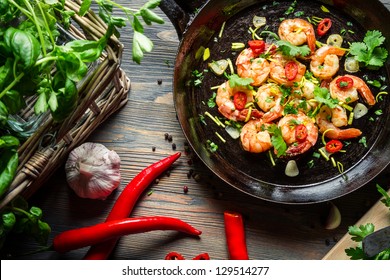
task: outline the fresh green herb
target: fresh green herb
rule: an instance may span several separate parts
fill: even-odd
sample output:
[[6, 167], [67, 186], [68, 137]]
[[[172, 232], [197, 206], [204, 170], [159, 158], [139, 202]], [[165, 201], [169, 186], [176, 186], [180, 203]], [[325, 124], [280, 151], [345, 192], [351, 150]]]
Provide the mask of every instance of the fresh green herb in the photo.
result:
[[212, 97], [209, 98], [207, 102], [208, 107], [210, 108], [214, 108], [216, 105], [215, 101], [216, 97], [216, 93], [214, 92], [213, 91]]
[[293, 13], [294, 12], [297, 5], [297, 0], [294, 0], [284, 13], [285, 15], [289, 15]]
[[201, 114], [199, 114], [199, 118], [200, 122], [204, 124], [204, 125], [208, 125], [207, 124], [205, 120], [205, 116], [204, 116]]
[[292, 44], [288, 42], [283, 40], [280, 40], [276, 42], [276, 46], [277, 45], [279, 50], [286, 56], [289, 57], [306, 56], [310, 54], [310, 50], [308, 46], [307, 45], [299, 46], [292, 45]]
[[[390, 249], [386, 249], [375, 256], [369, 259], [364, 253], [362, 246], [362, 242], [365, 237], [375, 231], [375, 226], [371, 223], [366, 223], [368, 224], [357, 226], [351, 226], [348, 228], [348, 232], [351, 236], [351, 239], [357, 243], [357, 247], [352, 247], [345, 249], [346, 254], [353, 260], [360, 260], [360, 259], [364, 260], [368, 259], [381, 260], [390, 260]], [[377, 184], [376, 185], [377, 189], [384, 197], [381, 201], [385, 206], [390, 208], [390, 197], [384, 189]]]
[[380, 194], [384, 197], [381, 201], [385, 206], [389, 208], [390, 211], [390, 197], [388, 193], [378, 184], [376, 184], [377, 189]]
[[331, 98], [331, 96], [329, 90], [326, 88], [315, 86], [314, 91], [314, 96], [317, 101], [322, 103], [326, 105], [331, 108], [335, 108], [338, 103], [339, 103], [337, 99], [335, 99]]
[[196, 87], [198, 87], [202, 84], [204, 77], [204, 73], [202, 72], [197, 71], [199, 70], [195, 70], [191, 72], [191, 78], [192, 76], [191, 84]]
[[307, 164], [309, 168], [313, 168], [314, 166], [314, 160], [311, 160], [307, 162]]
[[219, 147], [217, 147], [219, 146], [210, 140], [207, 140], [206, 143], [207, 149], [211, 152], [213, 153], [217, 151]]
[[361, 143], [365, 148], [369, 147], [367, 145], [366, 137], [364, 136], [360, 139], [359, 140], [360, 145]]
[[312, 156], [315, 158], [320, 158], [321, 156], [322, 155], [316, 152], [313, 152]]
[[377, 110], [373, 113], [375, 113], [375, 115], [379, 116], [383, 114], [383, 112], [380, 108], [379, 110]]
[[277, 157], [284, 155], [287, 149], [287, 145], [284, 140], [282, 136], [281, 130], [274, 123], [267, 128], [268, 131], [271, 135], [271, 141], [274, 147], [277, 152]]
[[17, 149], [19, 145], [19, 141], [16, 137], [9, 135], [0, 136], [0, 196], [2, 196], [8, 189], [16, 173], [18, 165], [18, 156]]
[[250, 84], [253, 83], [253, 79], [249, 78], [242, 78], [236, 74], [234, 74], [229, 76], [229, 83], [230, 87], [234, 88], [235, 87], [242, 87], [251, 88]]
[[290, 114], [298, 114], [298, 110], [295, 106], [295, 105], [291, 103], [287, 103], [284, 107], [284, 111], [283, 111], [285, 115]]
[[0, 226], [0, 249], [2, 248], [8, 236], [18, 234], [22, 234], [33, 237], [40, 245], [46, 245], [49, 235], [51, 231], [50, 226], [46, 222], [42, 221], [42, 210], [39, 208], [34, 206], [29, 208], [28, 204], [22, 197], [18, 197], [2, 210], [1, 215], [2, 220]]
[[385, 42], [385, 37], [383, 37], [381, 32], [377, 30], [368, 30], [362, 42], [355, 42], [351, 44], [350, 49], [350, 54], [355, 56], [356, 60], [362, 63], [365, 67], [370, 68], [376, 69], [383, 66], [386, 59], [388, 55], [388, 51], [383, 47], [380, 46]]
[[296, 17], [300, 17], [304, 16], [305, 12], [304, 14], [304, 11], [298, 11], [294, 13], [295, 18]]

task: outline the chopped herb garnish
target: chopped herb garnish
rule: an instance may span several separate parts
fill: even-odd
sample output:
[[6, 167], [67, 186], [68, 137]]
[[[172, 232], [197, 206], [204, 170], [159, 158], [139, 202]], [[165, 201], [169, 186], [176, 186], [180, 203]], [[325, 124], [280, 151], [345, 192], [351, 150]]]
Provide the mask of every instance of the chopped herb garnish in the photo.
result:
[[286, 56], [291, 57], [302, 56], [306, 56], [310, 54], [310, 50], [308, 46], [307, 45], [299, 46], [292, 45], [292, 44], [286, 41], [280, 40], [276, 42], [277, 45], [279, 50]]
[[271, 137], [271, 141], [273, 145], [277, 152], [277, 157], [284, 155], [287, 149], [287, 145], [284, 140], [282, 136], [281, 130], [274, 123], [267, 128], [268, 132], [272, 135]]
[[289, 15], [293, 13], [295, 10], [295, 8], [297, 4], [297, 0], [294, 0], [293, 2], [287, 9], [284, 13], [285, 15]]
[[379, 110], [377, 110], [373, 113], [375, 113], [375, 115], [379, 116], [383, 114], [383, 112], [380, 108]]
[[211, 141], [212, 140], [208, 140], [206, 141], [207, 147], [207, 149], [211, 152], [213, 153], [217, 151], [218, 149], [218, 145]]
[[336, 99], [331, 98], [331, 96], [329, 91], [327, 88], [323, 88], [318, 86], [315, 86], [314, 93], [313, 91], [316, 100], [326, 105], [331, 108], [335, 108], [338, 103], [338, 100]]
[[251, 87], [250, 84], [253, 83], [253, 79], [249, 78], [242, 78], [239, 76], [235, 74], [229, 76], [229, 83], [230, 87], [234, 88], [235, 87], [245, 87], [249, 88]]
[[369, 147], [367, 145], [366, 138], [364, 135], [359, 141], [360, 145], [361, 143], [365, 148]]
[[216, 93], [214, 91], [212, 97], [209, 98], [207, 102], [208, 107], [210, 108], [214, 108], [216, 105], [215, 101], [216, 97]]
[[379, 88], [382, 86], [380, 82], [377, 80], [368, 80], [367, 83], [368, 84], [373, 86]]

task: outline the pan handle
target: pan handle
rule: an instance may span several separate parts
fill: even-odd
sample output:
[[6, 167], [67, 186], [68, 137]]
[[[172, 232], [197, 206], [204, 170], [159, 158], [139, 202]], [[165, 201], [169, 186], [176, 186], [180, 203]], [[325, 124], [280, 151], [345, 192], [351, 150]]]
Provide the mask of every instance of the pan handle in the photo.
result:
[[201, 7], [207, 1], [203, 0], [195, 0], [191, 1], [181, 0], [161, 0], [159, 7], [160, 7], [162, 11], [166, 14], [174, 26], [179, 37], [181, 39], [183, 34], [191, 20], [197, 9]]

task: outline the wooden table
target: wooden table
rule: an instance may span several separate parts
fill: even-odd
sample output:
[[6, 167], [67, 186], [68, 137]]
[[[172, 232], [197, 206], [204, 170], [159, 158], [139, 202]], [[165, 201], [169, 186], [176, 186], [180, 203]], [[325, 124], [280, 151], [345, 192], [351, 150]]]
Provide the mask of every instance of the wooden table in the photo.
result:
[[[178, 251], [189, 259], [202, 252], [208, 252], [212, 259], [228, 259], [225, 239], [223, 215], [224, 210], [240, 211], [244, 217], [249, 255], [251, 259], [299, 259], [321, 259], [347, 231], [348, 226], [352, 225], [380, 198], [374, 184], [388, 185], [389, 168], [370, 183], [351, 194], [334, 200], [333, 203], [339, 207], [342, 217], [341, 225], [335, 230], [326, 230], [322, 224], [330, 204], [324, 203], [309, 205], [285, 205], [260, 200], [245, 194], [226, 184], [220, 180], [192, 155], [184, 154], [186, 141], [176, 118], [172, 92], [172, 77], [176, 51], [179, 43], [177, 35], [173, 26], [162, 12], [158, 12], [167, 22], [163, 25], [154, 25], [147, 28], [146, 33], [154, 42], [154, 51], [146, 56], [140, 66], [131, 61], [129, 33], [123, 30], [121, 39], [125, 46], [122, 66], [132, 81], [128, 104], [115, 114], [95, 131], [87, 141], [98, 142], [117, 152], [121, 158], [122, 181], [120, 187], [104, 201], [82, 199], [76, 196], [66, 183], [64, 168], [60, 168], [52, 177], [30, 200], [30, 204], [42, 207], [45, 219], [52, 227], [51, 240], [56, 234], [69, 229], [90, 225], [104, 221], [113, 204], [123, 188], [134, 176], [147, 166], [160, 159], [175, 152], [171, 144], [176, 143], [176, 151], [181, 151], [182, 155], [170, 171], [149, 187], [137, 204], [132, 216], [166, 215], [179, 218], [188, 222], [203, 231], [201, 238], [194, 238], [168, 231], [164, 232], [152, 232], [122, 237], [111, 257], [115, 259], [151, 260], [163, 259], [169, 251]], [[20, 258], [32, 259], [81, 259], [86, 252], [87, 248], [64, 254], [46, 252]], [[29, 251], [36, 244], [28, 240], [17, 239], [11, 242], [15, 252]], [[139, 7], [143, 1], [139, 0], [126, 1], [120, 0], [125, 5]], [[164, 139], [165, 132], [173, 136], [172, 143]], [[184, 193], [183, 186], [188, 186], [188, 193]], [[187, 176], [191, 169], [193, 176]]]

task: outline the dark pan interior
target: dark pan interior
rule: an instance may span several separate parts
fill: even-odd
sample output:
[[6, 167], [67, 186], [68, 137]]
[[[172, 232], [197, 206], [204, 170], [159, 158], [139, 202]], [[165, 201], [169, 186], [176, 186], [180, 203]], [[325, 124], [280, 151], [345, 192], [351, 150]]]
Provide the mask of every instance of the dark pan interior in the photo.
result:
[[[276, 166], [272, 166], [267, 154], [253, 154], [245, 152], [240, 146], [239, 140], [234, 140], [222, 129], [206, 117], [207, 126], [201, 123], [199, 116], [204, 116], [206, 111], [215, 116], [219, 114], [217, 108], [209, 108], [207, 102], [213, 91], [209, 89], [224, 82], [227, 78], [215, 76], [212, 72], [205, 72], [203, 81], [200, 87], [189, 86], [192, 71], [206, 69], [209, 61], [195, 60], [195, 53], [201, 47], [210, 47], [211, 61], [229, 57], [234, 62], [239, 52], [231, 52], [231, 42], [246, 42], [252, 38], [247, 30], [252, 24], [253, 15], [266, 17], [269, 30], [276, 33], [281, 18], [294, 18], [294, 13], [285, 16], [285, 12], [293, 1], [276, 1], [280, 4], [274, 5], [275, 1], [210, 1], [193, 20], [185, 33], [180, 47], [176, 64], [174, 86], [174, 98], [178, 117], [186, 137], [196, 153], [213, 172], [229, 184], [251, 195], [267, 200], [284, 203], [313, 203], [329, 200], [346, 194], [362, 186], [376, 176], [388, 165], [390, 153], [389, 134], [389, 118], [390, 102], [388, 96], [371, 108], [368, 116], [354, 121], [353, 126], [362, 130], [367, 140], [367, 147], [359, 143], [359, 139], [351, 140], [346, 148], [347, 152], [338, 154], [335, 159], [343, 164], [345, 173], [341, 174], [328, 160], [313, 158], [312, 151], [297, 159], [300, 172], [299, 176], [292, 178], [284, 174], [286, 161], [278, 158]], [[341, 29], [350, 30], [344, 37], [343, 47], [348, 48], [348, 42], [361, 41], [367, 29], [379, 29], [385, 36], [390, 34], [389, 27], [380, 24], [376, 17], [381, 16], [375, 10], [375, 4], [363, 12], [358, 5], [352, 7], [344, 2], [335, 3], [338, 8], [326, 5], [332, 13], [327, 13], [321, 10], [322, 2], [310, 1], [299, 1], [294, 12], [303, 12], [305, 17], [328, 17], [332, 19], [332, 28], [328, 34], [339, 33]], [[360, 77], [364, 75], [370, 79], [385, 79], [385, 83], [389, 85], [388, 74], [389, 65], [384, 69], [373, 71], [365, 70], [355, 74]], [[217, 143], [219, 147], [217, 152], [211, 153], [207, 148], [207, 139]], [[217, 37], [223, 21], [226, 21], [222, 38]], [[216, 131], [228, 142], [222, 143], [216, 135]], [[314, 160], [314, 166], [309, 168], [308, 164], [310, 160]], [[339, 74], [344, 73], [342, 60]], [[374, 113], [381, 109], [383, 114], [379, 116]], [[375, 95], [380, 90], [371, 87]], [[324, 38], [317, 37], [318, 41], [325, 42]], [[322, 145], [319, 143], [313, 150], [317, 150]], [[387, 19], [390, 14], [388, 10], [380, 11], [387, 13]]]

